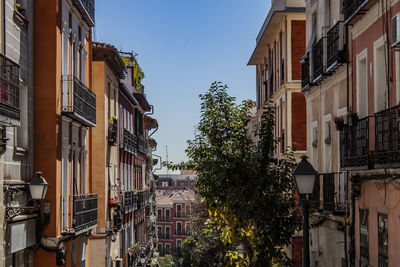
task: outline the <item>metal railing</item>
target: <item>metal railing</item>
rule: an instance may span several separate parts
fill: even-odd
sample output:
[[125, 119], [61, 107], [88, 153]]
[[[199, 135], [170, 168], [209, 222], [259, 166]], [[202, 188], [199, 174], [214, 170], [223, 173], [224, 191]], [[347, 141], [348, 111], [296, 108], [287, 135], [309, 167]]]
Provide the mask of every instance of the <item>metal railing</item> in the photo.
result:
[[312, 50], [313, 70], [313, 81], [318, 80], [322, 75], [324, 70], [323, 69], [323, 56], [324, 50], [323, 48], [324, 38], [321, 38], [320, 40], [313, 45]]
[[0, 114], [13, 119], [19, 120], [20, 118], [19, 91], [19, 65], [15, 63], [3, 55], [0, 54]]
[[307, 56], [307, 57], [301, 65], [302, 67], [302, 90], [303, 90], [307, 89], [310, 85], [310, 71], [309, 56]]
[[171, 234], [159, 234], [158, 238], [164, 240], [171, 240], [172, 239]]
[[327, 66], [330, 70], [335, 65], [341, 63], [345, 63], [346, 61], [346, 54], [344, 42], [345, 42], [345, 30], [343, 21], [339, 21], [328, 31], [327, 36]]
[[368, 0], [343, 0], [343, 6], [342, 13], [343, 11], [345, 21], [347, 21], [349, 20], [356, 15], [357, 15], [357, 13], [361, 11], [365, 5], [370, 1]]
[[399, 130], [400, 116], [400, 105], [392, 107], [379, 112], [375, 113], [375, 142], [374, 165], [376, 167], [400, 167], [400, 134]]
[[123, 130], [123, 135], [122, 146], [123, 150], [133, 154], [136, 153], [137, 142], [133, 134], [131, 133], [126, 129]]
[[174, 215], [175, 218], [187, 218], [187, 215], [182, 212], [176, 212]]
[[151, 194], [150, 191], [146, 190], [142, 190], [144, 191], [139, 191], [137, 192], [138, 200], [138, 207], [136, 208], [140, 209], [145, 208], [148, 204], [149, 206]]
[[124, 191], [122, 192], [123, 198], [123, 206], [125, 210], [128, 210], [137, 209], [137, 205], [138, 199], [137, 194], [133, 191]]
[[137, 147], [138, 151], [144, 154], [147, 154], [149, 150], [148, 147], [148, 142], [144, 136], [140, 136], [140, 134], [137, 138]]
[[172, 221], [171, 217], [167, 216], [169, 217], [165, 216], [162, 216], [160, 217], [161, 216], [157, 217], [157, 221], [160, 222], [172, 222]]
[[180, 230], [176, 230], [175, 233], [175, 235], [184, 236], [188, 236], [191, 234], [189, 232], [181, 230], [179, 231]]
[[369, 127], [370, 117], [365, 117], [358, 120], [358, 122], [351, 125], [345, 125], [343, 129], [340, 132], [340, 165], [342, 169], [351, 169], [368, 168], [370, 163], [369, 150]]
[[94, 5], [95, 7], [94, 0], [73, 0], [74, 5], [76, 6], [81, 13], [84, 18], [91, 28], [92, 27], [94, 26], [95, 18], [95, 10]]
[[[332, 212], [337, 213], [343, 213], [345, 210], [345, 204], [346, 198], [345, 194], [346, 190], [346, 180], [343, 173], [323, 173], [322, 176], [323, 182], [322, 187], [323, 197], [322, 202], [322, 206], [323, 210]], [[336, 189], [335, 184], [338, 184]]]
[[83, 123], [88, 126], [96, 126], [96, 95], [88, 88], [76, 77], [72, 75], [64, 75], [62, 79], [62, 87], [63, 85], [62, 94], [62, 111], [73, 118]]
[[72, 233], [76, 234], [84, 232], [89, 230], [97, 226], [98, 195], [96, 194], [87, 194], [83, 195], [70, 195], [67, 199], [63, 199], [63, 202], [66, 201], [68, 202], [68, 208], [69, 212], [63, 216], [68, 216], [66, 223], [63, 227], [63, 232], [68, 233]]

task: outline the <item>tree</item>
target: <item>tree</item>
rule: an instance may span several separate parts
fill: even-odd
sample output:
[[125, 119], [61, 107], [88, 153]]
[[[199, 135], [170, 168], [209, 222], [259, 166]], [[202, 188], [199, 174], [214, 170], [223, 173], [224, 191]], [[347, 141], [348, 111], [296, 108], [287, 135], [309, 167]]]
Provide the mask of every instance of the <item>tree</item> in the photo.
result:
[[286, 261], [287, 257], [282, 247], [289, 244], [292, 235], [301, 224], [292, 188], [296, 187], [292, 178], [292, 170], [295, 162], [292, 154], [288, 151], [285, 157], [279, 160], [272, 156], [278, 140], [274, 139], [274, 110], [271, 105], [267, 105], [255, 132], [249, 132], [250, 110], [253, 104], [251, 101], [245, 101], [240, 104], [235, 103], [236, 99], [228, 95], [227, 86], [215, 81], [206, 94], [200, 95], [201, 102], [201, 117], [193, 140], [189, 140], [186, 151], [189, 161], [177, 164], [169, 163], [163, 163], [173, 169], [193, 168], [198, 174], [196, 186], [196, 193], [202, 197], [205, 206], [209, 211], [208, 227], [216, 229], [218, 233], [218, 238], [222, 243], [231, 247], [225, 254], [232, 266], [237, 264], [253, 266], [263, 266], [274, 261]]

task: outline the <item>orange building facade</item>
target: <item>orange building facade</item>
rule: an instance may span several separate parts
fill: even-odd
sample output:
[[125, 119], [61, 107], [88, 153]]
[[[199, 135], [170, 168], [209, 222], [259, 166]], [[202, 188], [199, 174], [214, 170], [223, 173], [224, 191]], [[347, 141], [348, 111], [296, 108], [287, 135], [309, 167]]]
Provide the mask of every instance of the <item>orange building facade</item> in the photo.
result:
[[86, 1], [46, 0], [34, 2], [34, 23], [35, 87], [41, 90], [35, 90], [34, 99], [35, 119], [34, 140], [35, 145], [34, 164], [34, 170], [41, 170], [50, 185], [46, 196], [44, 208], [45, 227], [41, 239], [41, 248], [35, 255], [35, 266], [53, 266], [57, 265], [72, 266], [79, 265], [83, 266], [90, 265], [86, 256], [90, 242], [87, 237], [91, 230], [97, 227], [97, 194], [93, 194], [92, 185], [92, 127], [96, 126], [96, 96], [92, 90], [91, 71], [91, 29], [94, 25], [94, 1]]

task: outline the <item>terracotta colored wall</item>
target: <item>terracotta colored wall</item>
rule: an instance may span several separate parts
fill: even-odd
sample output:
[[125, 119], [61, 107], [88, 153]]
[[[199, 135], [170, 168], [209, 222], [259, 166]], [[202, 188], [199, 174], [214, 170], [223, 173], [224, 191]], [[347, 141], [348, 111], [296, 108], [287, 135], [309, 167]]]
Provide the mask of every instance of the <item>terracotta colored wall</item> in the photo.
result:
[[291, 31], [291, 39], [292, 73], [292, 79], [295, 80], [301, 80], [301, 67], [300, 60], [304, 54], [306, 47], [305, 49], [306, 40], [305, 42], [306, 28], [306, 21], [295, 20], [293, 22], [292, 20]]
[[306, 150], [306, 103], [305, 98], [303, 93], [299, 92], [294, 92], [291, 94], [292, 98], [292, 145], [294, 149], [299, 150]]
[[106, 163], [105, 155], [106, 151], [105, 140], [107, 135], [105, 127], [106, 123], [105, 118], [105, 91], [106, 87], [105, 74], [105, 65], [104, 61], [94, 61], [92, 66], [93, 84], [93, 89], [96, 94], [96, 126], [93, 130], [93, 138], [92, 136], [93, 143], [92, 170], [93, 174], [92, 181], [92, 190], [98, 194], [98, 229], [105, 227], [107, 204], [107, 193], [106, 189], [107, 185], [105, 183], [108, 176], [105, 171]]

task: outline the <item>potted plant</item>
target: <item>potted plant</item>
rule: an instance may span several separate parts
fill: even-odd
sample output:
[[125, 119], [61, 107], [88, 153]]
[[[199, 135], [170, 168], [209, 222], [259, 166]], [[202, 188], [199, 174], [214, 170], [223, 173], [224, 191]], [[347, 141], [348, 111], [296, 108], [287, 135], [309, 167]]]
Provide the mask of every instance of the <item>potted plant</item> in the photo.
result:
[[356, 125], [358, 122], [359, 118], [357, 113], [352, 111], [349, 111], [347, 116], [348, 116], [349, 125]]
[[344, 118], [342, 117], [334, 117], [334, 121], [335, 125], [337, 131], [342, 131], [344, 127], [345, 123], [344, 122]]

